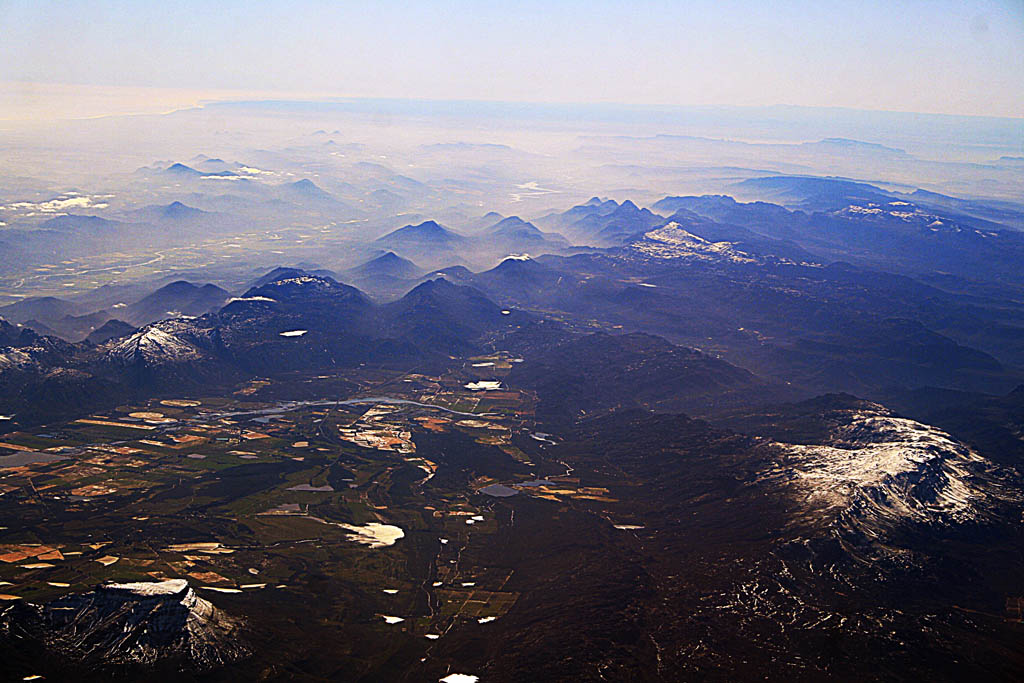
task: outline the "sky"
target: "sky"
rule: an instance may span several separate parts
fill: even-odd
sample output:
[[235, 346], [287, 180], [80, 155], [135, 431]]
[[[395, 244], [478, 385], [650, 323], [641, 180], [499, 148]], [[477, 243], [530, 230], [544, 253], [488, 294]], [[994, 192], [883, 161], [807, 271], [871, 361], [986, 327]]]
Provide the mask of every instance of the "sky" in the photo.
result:
[[644, 1], [576, 0], [514, 1], [247, 2], [195, 0], [92, 2], [76, 0], [0, 0], [0, 116], [31, 111], [45, 93], [85, 91], [54, 86], [92, 86], [101, 104], [127, 111], [161, 109], [205, 97], [274, 92], [277, 96], [381, 97], [546, 102], [688, 105], [793, 105], [954, 114], [1024, 117], [1024, 0], [832, 1]]

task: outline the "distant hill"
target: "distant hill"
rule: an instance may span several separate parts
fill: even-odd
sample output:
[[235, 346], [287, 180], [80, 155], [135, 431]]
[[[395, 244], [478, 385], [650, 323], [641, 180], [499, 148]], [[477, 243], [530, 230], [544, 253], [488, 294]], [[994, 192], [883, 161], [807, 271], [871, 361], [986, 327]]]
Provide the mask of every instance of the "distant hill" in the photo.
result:
[[545, 233], [534, 225], [516, 216], [512, 216], [503, 219], [481, 231], [490, 238], [501, 240], [512, 244], [526, 246], [530, 244], [542, 245], [546, 243], [551, 245], [558, 244], [566, 245], [569, 243], [561, 235], [554, 233]]
[[498, 212], [491, 211], [471, 222], [468, 226], [469, 230], [478, 231], [492, 227], [504, 219], [506, 217]]
[[216, 172], [232, 170], [238, 165], [236, 164], [229, 164], [222, 159], [218, 158], [209, 158], [199, 162], [195, 165], [202, 167], [205, 171], [212, 171]]
[[417, 225], [408, 225], [398, 229], [376, 240], [378, 244], [392, 248], [420, 250], [453, 250], [468, 243], [467, 238], [444, 227], [434, 221], [426, 221]]
[[304, 207], [309, 207], [321, 212], [327, 212], [338, 215], [353, 216], [361, 214], [356, 208], [344, 202], [309, 179], [302, 179], [294, 182], [281, 184], [274, 187], [278, 198], [285, 201]]
[[896, 195], [870, 184], [842, 178], [799, 176], [773, 176], [769, 177], [750, 178], [732, 186], [737, 193], [755, 196], [761, 199], [778, 203], [788, 207], [814, 211], [840, 209], [852, 203], [867, 202], [884, 203], [892, 200]]
[[68, 315], [58, 319], [45, 322], [34, 320], [25, 321], [25, 325], [33, 329], [40, 334], [58, 336], [69, 341], [80, 341], [107, 322], [112, 317], [105, 309], [78, 316]]
[[382, 188], [371, 191], [366, 200], [385, 211], [397, 211], [406, 206], [407, 202], [406, 198], [386, 188]]
[[255, 280], [250, 286], [257, 288], [278, 280], [305, 276], [326, 277], [337, 281], [338, 277], [333, 271], [325, 269], [308, 269], [303, 268], [278, 266]]
[[411, 261], [399, 256], [393, 252], [389, 251], [345, 272], [345, 276], [355, 281], [380, 278], [393, 278], [407, 280], [415, 279], [423, 275], [424, 271]]
[[654, 203], [651, 207], [660, 212], [668, 214], [684, 210], [722, 222], [742, 223], [755, 217], [770, 217], [783, 218], [790, 215], [790, 211], [780, 205], [762, 202], [739, 203], [732, 196], [723, 195], [704, 195], [700, 196], [674, 196], [666, 197]]
[[184, 177], [198, 177], [205, 174], [201, 171], [181, 163], [175, 163], [163, 170], [163, 173], [167, 175], [174, 175]]
[[615, 246], [621, 244], [651, 228], [663, 223], [664, 219], [645, 208], [641, 209], [629, 199], [620, 204], [612, 200], [605, 200], [595, 197], [583, 204], [575, 206], [560, 214], [550, 214], [537, 221], [549, 229], [556, 230], [564, 235], [575, 244], [584, 244], [598, 246]]
[[497, 301], [509, 303], [515, 302], [520, 304], [546, 300], [562, 283], [563, 273], [549, 267], [532, 258], [525, 256], [513, 256], [504, 259], [494, 268], [475, 274], [463, 275], [463, 281], [480, 289]]
[[54, 297], [31, 297], [6, 306], [0, 307], [0, 316], [11, 322], [23, 323], [31, 319], [42, 321], [49, 321], [58, 320], [66, 316], [81, 314], [82, 306], [76, 303]]
[[102, 344], [110, 340], [127, 336], [137, 331], [136, 327], [117, 319], [111, 319], [106, 321], [103, 325], [91, 332], [85, 339], [88, 343], [96, 345]]
[[474, 273], [468, 268], [462, 265], [455, 265], [431, 271], [424, 279], [433, 279], [437, 277], [442, 277], [453, 283], [468, 283], [472, 281], [474, 277]]
[[153, 205], [141, 208], [131, 212], [132, 217], [140, 220], [158, 222], [187, 222], [217, 216], [215, 214], [189, 206], [179, 201], [175, 201], [166, 205]]
[[69, 214], [49, 219], [41, 223], [38, 227], [46, 229], [65, 231], [87, 231], [92, 232], [109, 231], [124, 227], [129, 224], [92, 215]]
[[[868, 184], [829, 178], [752, 178], [736, 186], [762, 187], [806, 207], [794, 210], [764, 201], [742, 203], [726, 195], [707, 195], [700, 197], [668, 197], [653, 204], [658, 211], [688, 211], [722, 224], [692, 231], [703, 236], [717, 233], [724, 240], [743, 242], [755, 251], [823, 263], [842, 261], [902, 273], [941, 271], [967, 277], [1004, 278], [1011, 282], [1020, 278], [1020, 264], [1024, 248], [1024, 234], [998, 224], [941, 207], [941, 203], [961, 207], [940, 195], [926, 193], [890, 194]], [[812, 206], [833, 206], [838, 208], [810, 210]], [[772, 241], [766, 242], [752, 236], [751, 231]], [[918, 203], [921, 197], [928, 203]]]
[[95, 289], [86, 291], [68, 298], [74, 303], [78, 304], [83, 311], [96, 310], [105, 308], [116, 311], [125, 307], [127, 302], [136, 301], [153, 290], [154, 283], [138, 282], [132, 282], [123, 284], [106, 284]]
[[308, 199], [325, 200], [335, 200], [334, 196], [324, 190], [311, 180], [307, 179], [303, 179], [294, 182], [281, 185], [279, 188], [282, 194]]
[[600, 198], [596, 196], [581, 204], [576, 205], [563, 212], [551, 213], [534, 221], [544, 227], [564, 228], [585, 217], [595, 215], [604, 215], [609, 214], [616, 210], [619, 206], [618, 202]]
[[857, 154], [887, 157], [912, 157], [905, 150], [886, 146], [881, 144], [867, 142], [845, 138], [833, 137], [814, 142], [801, 143], [801, 147], [823, 152], [830, 152], [838, 154]]
[[46, 336], [64, 338], [62, 334], [61, 334], [51, 327], [40, 321], [33, 319], [22, 323], [24, 329], [30, 330], [36, 334], [42, 336]]
[[183, 315], [198, 316], [219, 308], [229, 297], [229, 292], [210, 283], [200, 286], [184, 281], [177, 281], [164, 286], [123, 309], [117, 314], [134, 325], [141, 325], [158, 320]]

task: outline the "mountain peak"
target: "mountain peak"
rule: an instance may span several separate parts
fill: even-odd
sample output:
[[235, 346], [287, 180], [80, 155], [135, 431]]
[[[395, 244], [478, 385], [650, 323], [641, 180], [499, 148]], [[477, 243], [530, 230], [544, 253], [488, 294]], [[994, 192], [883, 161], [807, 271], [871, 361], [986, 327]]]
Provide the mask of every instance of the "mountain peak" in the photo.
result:
[[17, 619], [23, 636], [58, 649], [62, 652], [100, 662], [146, 664], [166, 660], [180, 661], [195, 670], [204, 670], [223, 665], [246, 654], [248, 649], [237, 641], [242, 622], [228, 616], [194, 592], [185, 579], [101, 585], [89, 593], [71, 593], [46, 604], [19, 606], [18, 614], [4, 614], [4, 627], [9, 629], [11, 617]]
[[399, 245], [406, 242], [422, 246], [450, 246], [465, 240], [463, 236], [450, 230], [433, 220], [428, 220], [416, 225], [408, 225], [398, 229], [378, 239], [378, 242]]
[[167, 293], [174, 292], [180, 292], [198, 290], [200, 287], [185, 280], [178, 280], [165, 285], [157, 290], [157, 292], [163, 292]]
[[417, 278], [424, 273], [415, 263], [396, 254], [391, 250], [386, 252], [364, 263], [349, 270], [347, 274], [356, 279], [389, 278], [396, 278], [408, 280]]
[[420, 232], [429, 233], [436, 233], [447, 232], [446, 229], [434, 220], [428, 220], [412, 227]]
[[288, 192], [307, 199], [322, 200], [334, 200], [333, 196], [310, 179], [305, 178], [289, 183], [285, 183], [283, 187]]
[[418, 285], [409, 291], [402, 299], [415, 298], [416, 296], [454, 289], [459, 286], [451, 282], [446, 277], [439, 277], [428, 279]]
[[284, 304], [297, 305], [305, 308], [312, 306], [347, 306], [354, 304], [361, 307], [370, 305], [370, 301], [363, 292], [356, 288], [339, 282], [330, 277], [310, 274], [303, 271], [283, 272], [277, 277], [261, 285], [251, 288], [244, 294], [243, 299], [258, 300], [265, 298]]
[[187, 165], [177, 162], [166, 168], [164, 172], [167, 173], [179, 175], [189, 175], [196, 176], [201, 175], [201, 172]]
[[160, 211], [161, 217], [176, 219], [197, 217], [208, 213], [201, 210], [187, 205], [179, 201], [175, 201], [165, 207]]
[[487, 229], [488, 232], [499, 232], [512, 229], [529, 228], [536, 230], [535, 226], [519, 217], [520, 216], [510, 216], [500, 220]]
[[275, 281], [285, 279], [308, 276], [313, 276], [333, 281], [337, 280], [336, 274], [326, 269], [308, 269], [297, 266], [278, 266], [256, 279], [251, 286], [253, 288], [258, 288]]
[[504, 258], [497, 266], [480, 274], [485, 280], [493, 282], [502, 282], [502, 288], [513, 281], [548, 286], [559, 277], [557, 273], [549, 267], [533, 259], [527, 254], [513, 254]]

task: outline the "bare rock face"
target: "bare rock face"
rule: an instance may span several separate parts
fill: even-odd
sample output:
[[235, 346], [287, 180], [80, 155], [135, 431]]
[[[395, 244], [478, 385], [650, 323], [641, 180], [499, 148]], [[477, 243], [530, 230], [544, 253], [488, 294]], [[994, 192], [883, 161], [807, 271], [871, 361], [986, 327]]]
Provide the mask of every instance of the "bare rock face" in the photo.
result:
[[33, 640], [43, 644], [48, 650], [93, 666], [131, 664], [147, 665], [175, 659], [184, 667], [199, 670], [211, 669], [245, 656], [248, 649], [238, 640], [242, 623], [226, 615], [195, 593], [184, 579], [173, 579], [165, 581], [101, 585], [89, 593], [71, 594], [44, 605], [20, 604], [8, 608], [0, 617], [0, 630], [5, 638]]
[[194, 341], [197, 331], [189, 320], [176, 320], [163, 321], [149, 326], [125, 339], [118, 340], [109, 347], [108, 357], [124, 365], [141, 364], [158, 364], [181, 363], [203, 359], [203, 353]]

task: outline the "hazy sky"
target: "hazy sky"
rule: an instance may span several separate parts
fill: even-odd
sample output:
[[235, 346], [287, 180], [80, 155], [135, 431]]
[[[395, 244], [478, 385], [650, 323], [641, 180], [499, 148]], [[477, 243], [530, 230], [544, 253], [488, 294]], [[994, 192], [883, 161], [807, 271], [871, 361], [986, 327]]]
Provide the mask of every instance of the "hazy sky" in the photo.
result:
[[224, 89], [349, 96], [664, 104], [787, 104], [1024, 117], [1024, 0], [831, 1], [774, 2], [770, 0], [687, 2], [534, 1], [442, 2], [254, 2], [168, 1], [109, 2], [0, 0], [0, 80], [211, 91]]

